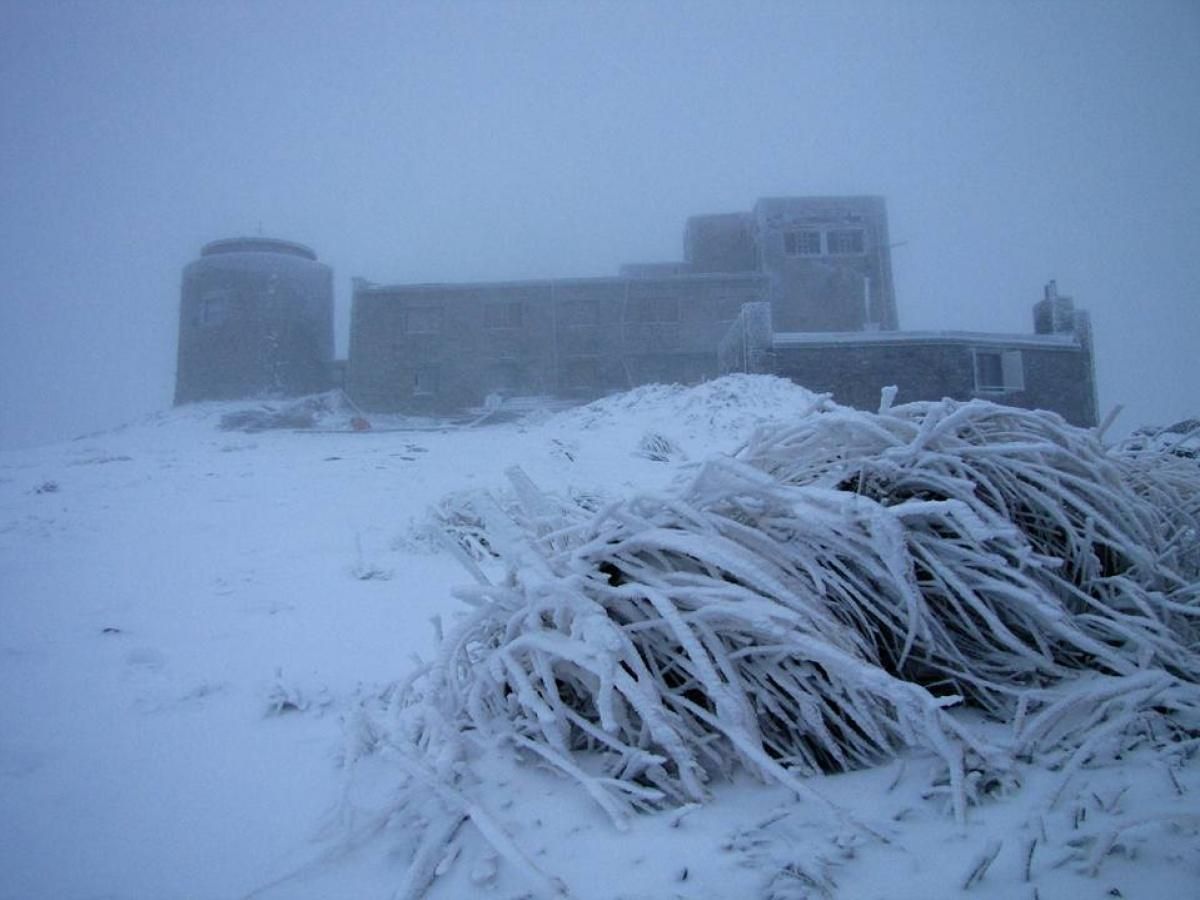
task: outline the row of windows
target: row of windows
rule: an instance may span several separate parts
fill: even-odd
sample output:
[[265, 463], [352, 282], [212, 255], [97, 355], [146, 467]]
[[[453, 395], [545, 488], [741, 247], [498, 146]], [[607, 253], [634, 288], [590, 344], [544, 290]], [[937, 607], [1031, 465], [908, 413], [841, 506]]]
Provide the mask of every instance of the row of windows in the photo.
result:
[[[680, 321], [680, 302], [678, 297], [649, 297], [631, 301], [625, 313], [624, 322], [637, 324], [676, 323]], [[602, 323], [602, 304], [594, 301], [566, 301], [556, 307], [557, 324], [567, 328], [584, 328], [599, 327]], [[409, 335], [438, 334], [443, 331], [442, 308], [438, 306], [412, 306], [404, 308], [402, 315], [402, 332]], [[524, 304], [520, 301], [485, 304], [483, 315], [483, 328], [496, 330], [519, 329], [525, 325]], [[716, 321], [722, 322], [735, 320], [746, 299], [741, 297], [720, 298], [716, 302]]]
[[832, 229], [824, 231], [817, 229], [798, 229], [784, 233], [784, 249], [786, 254], [796, 256], [843, 255], [863, 254], [865, 250], [865, 235], [863, 229]]

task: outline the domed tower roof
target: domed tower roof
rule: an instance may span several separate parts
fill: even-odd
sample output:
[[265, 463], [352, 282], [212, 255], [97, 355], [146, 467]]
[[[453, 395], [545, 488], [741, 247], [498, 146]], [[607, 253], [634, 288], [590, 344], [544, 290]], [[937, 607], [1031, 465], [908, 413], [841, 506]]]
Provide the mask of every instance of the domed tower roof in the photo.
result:
[[296, 256], [315, 261], [318, 255], [312, 249], [302, 244], [275, 238], [259, 237], [239, 237], [213, 241], [205, 245], [201, 250], [201, 256], [205, 257], [222, 254], [251, 252], [258, 253], [272, 253]]

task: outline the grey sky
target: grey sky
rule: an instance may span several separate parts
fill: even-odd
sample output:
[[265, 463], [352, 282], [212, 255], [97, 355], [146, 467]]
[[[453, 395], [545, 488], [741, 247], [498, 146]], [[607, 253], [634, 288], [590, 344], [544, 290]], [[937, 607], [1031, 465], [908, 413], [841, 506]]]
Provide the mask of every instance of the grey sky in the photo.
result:
[[1030, 331], [1031, 306], [1050, 277], [1094, 315], [1102, 411], [1124, 402], [1123, 428], [1200, 413], [1200, 177], [1200, 5], [1190, 2], [607, 3], [0, 2], [0, 446], [17, 446], [103, 428], [170, 405], [180, 269], [208, 240], [258, 231], [307, 243], [335, 267], [340, 347], [345, 345], [351, 275], [396, 282], [609, 274], [624, 261], [678, 258], [687, 214], [743, 210], [764, 194], [880, 193], [889, 200], [897, 292], [902, 328]]

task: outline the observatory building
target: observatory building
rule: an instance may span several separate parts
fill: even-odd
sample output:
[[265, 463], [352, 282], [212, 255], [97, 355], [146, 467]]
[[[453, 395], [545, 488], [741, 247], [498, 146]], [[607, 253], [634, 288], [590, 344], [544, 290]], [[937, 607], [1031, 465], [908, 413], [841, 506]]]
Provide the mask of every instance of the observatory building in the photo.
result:
[[354, 278], [348, 358], [342, 370], [332, 364], [332, 307], [330, 270], [302, 245], [266, 239], [239, 239], [210, 243], [184, 273], [176, 401], [314, 392], [334, 386], [337, 372], [350, 399], [362, 410], [441, 416], [522, 397], [586, 399], [647, 383], [691, 383], [737, 371], [783, 376], [846, 405], [877, 409], [883, 387], [897, 386], [899, 401], [982, 398], [1013, 406], [1053, 410], [1077, 426], [1097, 424], [1096, 394], [1089, 318], [1051, 282], [1034, 310], [1034, 333], [1020, 334], [934, 331], [906, 332], [899, 329], [885, 201], [875, 196], [760, 198], [750, 211], [696, 216], [686, 222], [681, 261], [626, 264], [613, 276], [503, 282], [382, 285]]
[[204, 245], [199, 258], [185, 267], [182, 280], [175, 404], [212, 399], [234, 399], [264, 394], [297, 395], [327, 390], [333, 357], [333, 301], [332, 272], [307, 246], [282, 240], [256, 237], [220, 240]]

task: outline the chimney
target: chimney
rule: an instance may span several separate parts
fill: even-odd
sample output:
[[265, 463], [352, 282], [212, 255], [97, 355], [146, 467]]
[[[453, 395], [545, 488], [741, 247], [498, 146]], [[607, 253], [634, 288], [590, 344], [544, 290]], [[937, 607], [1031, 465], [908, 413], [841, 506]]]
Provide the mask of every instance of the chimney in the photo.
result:
[[1058, 293], [1056, 281], [1052, 279], [1045, 286], [1043, 299], [1034, 305], [1034, 318], [1035, 334], [1054, 334], [1073, 333], [1075, 329], [1075, 313], [1073, 299], [1067, 296], [1062, 296]]

